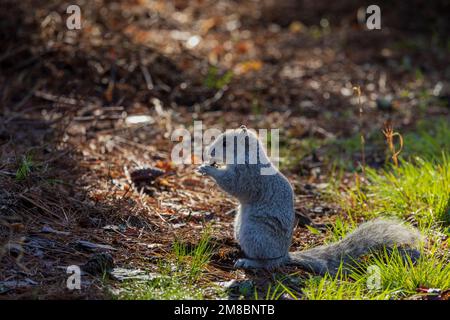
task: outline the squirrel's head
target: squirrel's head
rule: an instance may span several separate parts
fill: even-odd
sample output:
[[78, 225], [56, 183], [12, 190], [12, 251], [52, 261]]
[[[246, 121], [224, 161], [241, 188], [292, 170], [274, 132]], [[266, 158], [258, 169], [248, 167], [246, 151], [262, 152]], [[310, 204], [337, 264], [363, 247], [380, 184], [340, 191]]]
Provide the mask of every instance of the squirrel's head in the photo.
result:
[[[232, 164], [236, 164], [257, 163], [259, 158], [261, 157], [261, 153], [265, 155], [260, 142], [256, 134], [253, 130], [247, 129], [243, 124], [239, 129], [229, 130], [219, 135], [208, 148], [207, 152], [208, 162], [212, 164], [223, 164], [227, 165]], [[260, 153], [258, 156], [258, 150]]]

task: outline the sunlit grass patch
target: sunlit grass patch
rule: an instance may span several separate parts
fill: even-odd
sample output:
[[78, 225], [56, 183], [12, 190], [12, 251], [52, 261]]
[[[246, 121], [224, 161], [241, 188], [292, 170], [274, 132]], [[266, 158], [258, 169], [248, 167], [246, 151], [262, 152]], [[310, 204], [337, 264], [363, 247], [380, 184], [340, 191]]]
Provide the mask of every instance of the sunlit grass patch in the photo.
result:
[[177, 239], [174, 244], [174, 253], [176, 261], [177, 270], [183, 274], [187, 277], [188, 282], [195, 282], [199, 277], [210, 260], [212, 253], [213, 248], [210, 243], [210, 238], [211, 230], [208, 226], [203, 233], [200, 239], [198, 244], [193, 248], [189, 249], [187, 245]]
[[377, 292], [372, 291], [368, 288], [366, 283], [363, 278], [355, 280], [338, 272], [337, 276], [332, 276], [328, 274], [322, 277], [312, 276], [304, 282], [303, 295], [303, 299], [312, 300], [382, 300], [389, 299], [391, 294], [391, 290], [381, 290]]
[[[420, 256], [416, 261], [412, 261], [409, 256], [396, 249], [369, 254], [360, 260], [355, 261], [355, 265], [345, 272], [342, 264], [335, 276], [327, 274], [323, 276], [311, 276], [302, 282], [302, 294], [295, 297], [302, 299], [325, 300], [367, 300], [404, 299], [417, 294], [420, 288], [432, 288], [444, 291], [450, 289], [450, 254], [447, 248], [450, 243], [439, 226], [423, 225], [421, 232], [426, 238], [419, 249]], [[332, 242], [337, 241], [345, 236], [355, 228], [354, 223], [343, 219], [338, 219], [336, 227], [329, 230], [328, 238]]]
[[[369, 220], [382, 216], [392, 216], [415, 223], [428, 241], [421, 249], [421, 257], [414, 263], [403, 256], [396, 250], [373, 255], [364, 260], [349, 274], [340, 273], [336, 276], [311, 277], [304, 282], [303, 299], [404, 299], [417, 294], [418, 288], [434, 288], [442, 290], [450, 290], [450, 258], [448, 250], [449, 242], [448, 237], [449, 233], [448, 224], [450, 220], [450, 165], [447, 154], [440, 144], [435, 144], [436, 134], [426, 137], [418, 144], [425, 145], [424, 157], [408, 156], [408, 162], [403, 158], [398, 167], [391, 165], [379, 170], [366, 168], [366, 176], [355, 174], [355, 182], [343, 190], [341, 184], [342, 173], [330, 186], [329, 194], [334, 201], [338, 202], [345, 213], [345, 217], [339, 217], [328, 231], [326, 237], [328, 242], [338, 241], [355, 228], [359, 220]], [[366, 270], [376, 270], [379, 274], [379, 285], [375, 288], [369, 287], [374, 275]], [[438, 128], [440, 138], [446, 129]]]
[[390, 253], [384, 252], [373, 256], [366, 262], [360, 264], [355, 271], [347, 275], [340, 272], [335, 276], [326, 275], [322, 277], [311, 277], [304, 282], [303, 299], [326, 300], [366, 300], [403, 299], [416, 294], [419, 288], [434, 288], [442, 290], [450, 289], [450, 267], [448, 254], [440, 256], [434, 252], [427, 252], [422, 248], [422, 255], [415, 264], [409, 259], [405, 258], [396, 250]]
[[447, 156], [443, 155], [441, 163], [430, 160], [425, 160], [418, 158], [415, 159], [415, 163], [405, 163], [399, 168], [384, 170], [380, 173], [374, 170], [368, 170], [367, 202], [370, 209], [375, 215], [386, 213], [406, 218], [412, 216], [415, 220], [421, 224], [437, 223], [441, 222], [450, 223], [450, 217], [449, 207], [450, 201], [450, 164]]
[[[431, 252], [427, 252], [428, 250], [422, 249], [422, 256], [414, 264], [410, 259], [406, 259], [396, 250], [389, 254], [385, 252], [377, 256], [371, 261], [371, 265], [377, 268], [381, 277], [380, 286], [379, 290], [388, 290], [397, 297], [403, 297], [415, 294], [419, 288], [435, 288], [445, 290], [450, 288], [450, 268], [448, 251], [442, 256], [435, 251], [440, 249], [436, 248]], [[374, 274], [364, 273], [353, 274], [353, 278], [367, 282], [369, 277], [373, 277]]]
[[201, 289], [194, 286], [189, 286], [182, 282], [178, 277], [169, 274], [164, 276], [162, 275], [159, 277], [149, 281], [143, 282], [134, 281], [126, 284], [118, 298], [128, 300], [167, 300], [190, 299], [203, 299], [203, 292]]
[[215, 295], [221, 296], [221, 288], [216, 288], [211, 284], [206, 286], [199, 283], [200, 278], [210, 260], [214, 248], [210, 244], [211, 227], [207, 227], [203, 233], [198, 243], [195, 247], [189, 249], [187, 245], [182, 243], [181, 241], [175, 240], [171, 257], [160, 261], [157, 270], [158, 276], [151, 280], [147, 281], [130, 281], [121, 288], [121, 292], [118, 296], [119, 299], [147, 300], [152, 299], [161, 299], [165, 300], [180, 299], [204, 299], [208, 291], [215, 291]]
[[265, 292], [265, 294], [259, 294], [257, 289], [255, 287], [254, 294], [254, 300], [279, 300], [284, 297], [293, 300], [298, 300], [299, 294], [290, 288], [281, 281], [283, 280], [276, 280], [275, 284], [269, 283]]
[[420, 225], [450, 223], [450, 164], [447, 156], [443, 154], [440, 161], [415, 158], [413, 162], [404, 162], [398, 168], [392, 167], [382, 170], [366, 169], [367, 183], [363, 184], [357, 178], [355, 184], [341, 193], [334, 192], [336, 200], [350, 217], [359, 216], [369, 218], [380, 216], [395, 216], [401, 218], [411, 218]]
[[340, 217], [337, 218], [331, 227], [328, 228], [327, 239], [326, 237], [325, 243], [329, 243], [338, 241], [345, 237], [347, 234], [354, 230], [357, 226], [357, 221], [353, 220], [351, 216], [349, 216], [348, 219], [344, 219]]

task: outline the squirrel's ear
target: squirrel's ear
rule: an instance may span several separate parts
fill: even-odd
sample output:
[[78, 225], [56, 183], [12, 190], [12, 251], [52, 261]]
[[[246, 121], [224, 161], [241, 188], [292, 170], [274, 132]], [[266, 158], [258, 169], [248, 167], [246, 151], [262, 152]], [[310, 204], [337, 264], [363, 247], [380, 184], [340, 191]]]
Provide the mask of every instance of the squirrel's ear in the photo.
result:
[[247, 127], [245, 125], [241, 125], [243, 126], [240, 126], [240, 130], [238, 130], [238, 143], [243, 144], [241, 143], [245, 143], [245, 140], [248, 136], [248, 132], [249, 134]]

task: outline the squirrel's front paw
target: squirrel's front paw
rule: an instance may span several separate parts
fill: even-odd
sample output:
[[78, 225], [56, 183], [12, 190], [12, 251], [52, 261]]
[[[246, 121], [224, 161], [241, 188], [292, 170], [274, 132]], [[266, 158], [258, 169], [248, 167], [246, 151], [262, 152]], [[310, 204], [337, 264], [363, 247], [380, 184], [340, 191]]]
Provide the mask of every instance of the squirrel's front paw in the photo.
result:
[[197, 170], [200, 174], [205, 175], [211, 175], [211, 173], [217, 169], [213, 166], [205, 164], [204, 164], [199, 167], [198, 168]]

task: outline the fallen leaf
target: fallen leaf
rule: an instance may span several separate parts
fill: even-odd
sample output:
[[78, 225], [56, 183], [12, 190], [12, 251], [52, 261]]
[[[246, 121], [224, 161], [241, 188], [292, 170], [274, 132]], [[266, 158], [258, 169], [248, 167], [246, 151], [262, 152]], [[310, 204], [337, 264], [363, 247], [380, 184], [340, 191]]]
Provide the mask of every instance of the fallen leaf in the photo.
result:
[[306, 27], [305, 26], [304, 24], [299, 21], [293, 21], [289, 26], [289, 31], [293, 33], [300, 33], [304, 31]]
[[250, 61], [243, 62], [236, 65], [234, 69], [235, 74], [241, 75], [253, 71], [258, 71], [262, 68], [263, 64], [262, 61], [258, 60], [248, 60]]
[[55, 230], [49, 226], [43, 226], [41, 230], [42, 233], [51, 233], [61, 235], [70, 235], [70, 232], [67, 232]]

